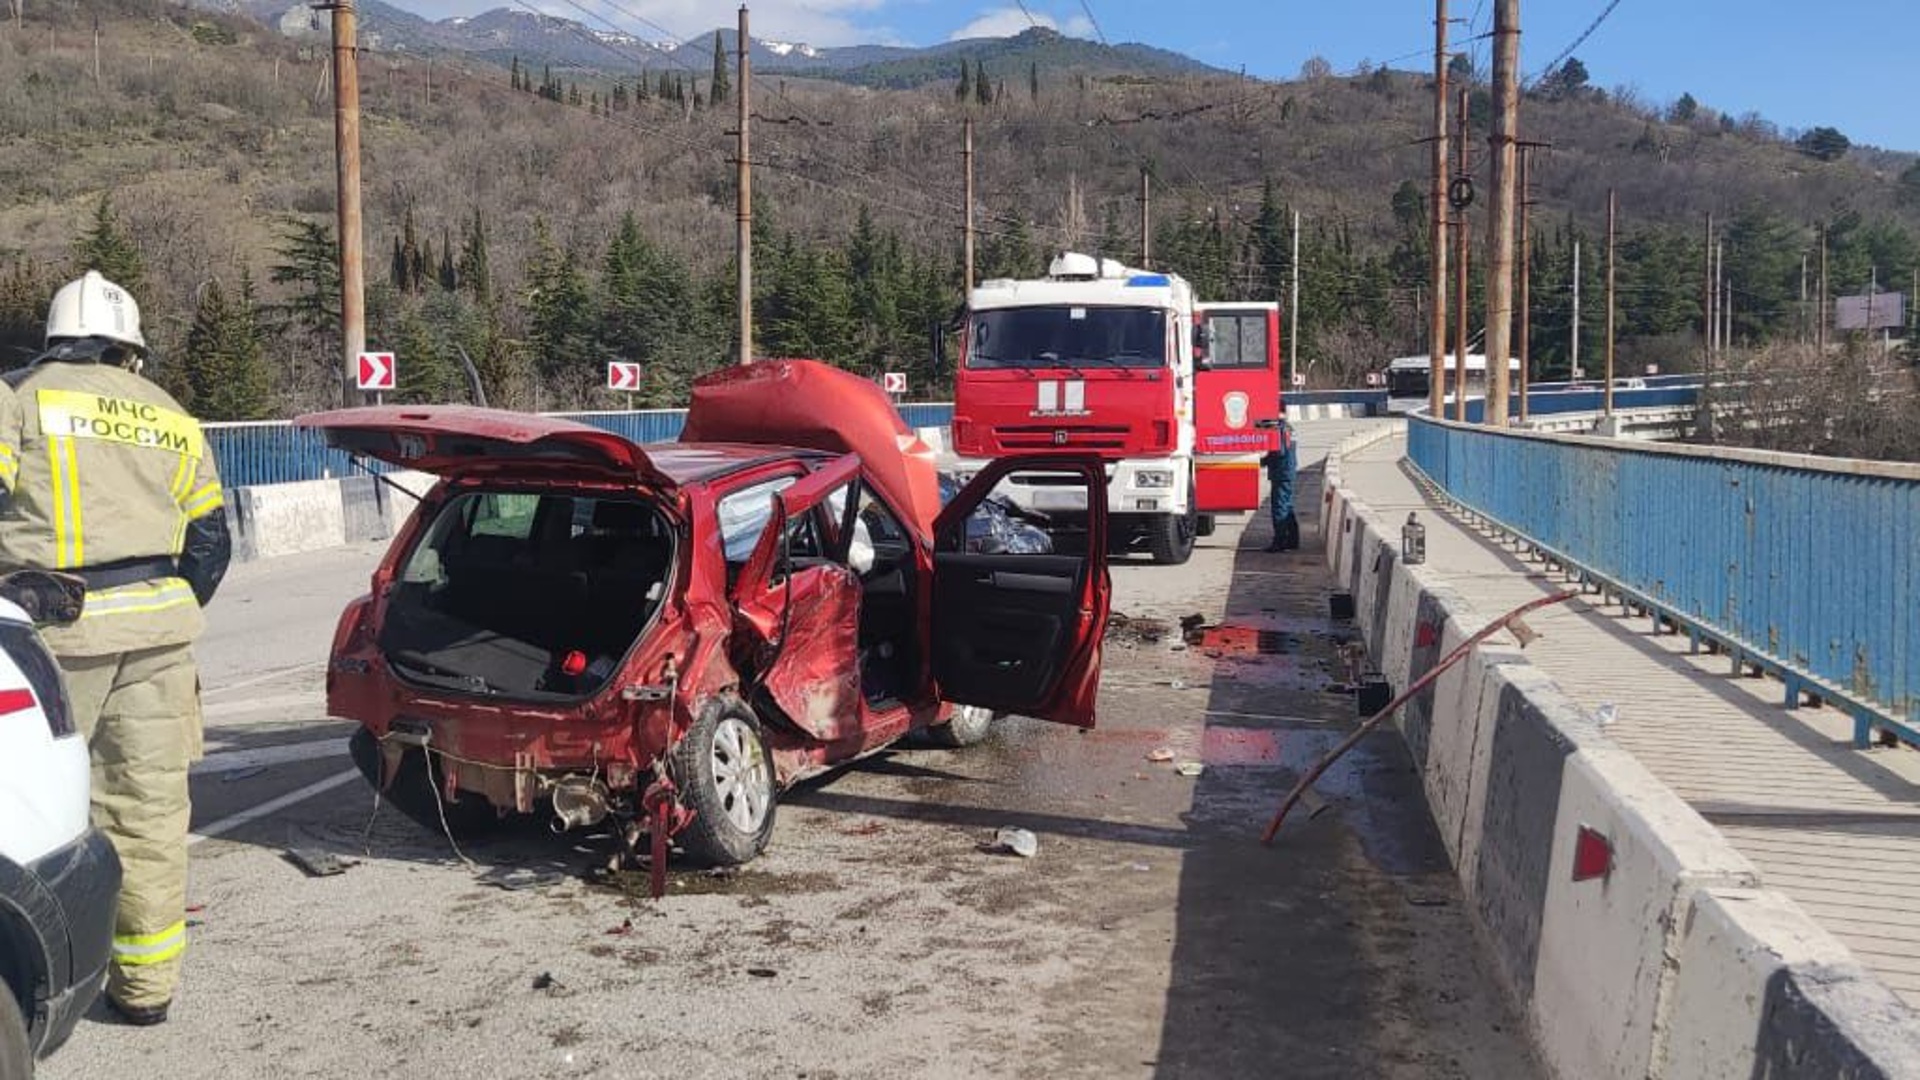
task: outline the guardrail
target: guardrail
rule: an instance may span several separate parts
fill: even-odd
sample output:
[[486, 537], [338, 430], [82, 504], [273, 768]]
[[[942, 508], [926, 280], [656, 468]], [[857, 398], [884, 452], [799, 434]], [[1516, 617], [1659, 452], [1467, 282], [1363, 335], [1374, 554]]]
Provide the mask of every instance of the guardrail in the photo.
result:
[[1578, 436], [1502, 431], [1413, 416], [1408, 423], [1408, 457], [1447, 496], [1643, 608], [1657, 620], [1688, 632], [1697, 651], [1703, 641], [1717, 643], [1740, 665], [1772, 670], [1783, 679], [1789, 708], [1811, 693], [1848, 710], [1854, 718], [1856, 745], [1869, 745], [1875, 727], [1920, 744], [1920, 604], [1913, 599], [1920, 582], [1920, 466], [1741, 450], [1605, 441]]
[[1387, 414], [1389, 398], [1387, 389], [1354, 389], [1312, 390], [1284, 390], [1282, 396], [1283, 405], [1291, 414], [1310, 415], [1316, 406], [1345, 406], [1363, 416], [1383, 416]]
[[[315, 431], [294, 428], [284, 421], [241, 423], [211, 423], [204, 426], [225, 487], [241, 487], [353, 476], [357, 470], [345, 454], [328, 448]], [[685, 420], [685, 410], [639, 410], [629, 411], [557, 413], [548, 414], [612, 431], [637, 442], [669, 441], [677, 438]], [[948, 425], [952, 414], [951, 403], [918, 403], [897, 406], [909, 427], [934, 427]], [[385, 471], [378, 462], [367, 463], [376, 471]]]

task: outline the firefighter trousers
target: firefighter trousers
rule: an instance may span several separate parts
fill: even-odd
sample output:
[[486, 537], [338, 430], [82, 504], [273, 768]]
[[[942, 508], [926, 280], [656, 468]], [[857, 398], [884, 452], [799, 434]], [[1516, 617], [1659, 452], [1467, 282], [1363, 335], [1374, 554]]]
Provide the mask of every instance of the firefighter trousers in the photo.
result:
[[202, 735], [196, 671], [191, 643], [182, 643], [102, 656], [61, 658], [77, 725], [89, 743], [92, 763], [92, 819], [113, 843], [123, 867], [107, 992], [116, 1001], [127, 1006], [150, 1007], [170, 1003], [178, 982], [186, 938], [187, 838], [190, 812], [188, 778], [190, 763], [200, 756]]

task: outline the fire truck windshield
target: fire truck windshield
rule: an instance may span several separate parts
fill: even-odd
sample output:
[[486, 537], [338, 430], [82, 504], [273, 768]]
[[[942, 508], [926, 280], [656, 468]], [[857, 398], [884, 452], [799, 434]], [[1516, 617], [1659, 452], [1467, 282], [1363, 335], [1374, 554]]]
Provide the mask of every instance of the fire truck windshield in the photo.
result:
[[1165, 313], [1161, 309], [1141, 307], [1039, 306], [984, 310], [973, 312], [966, 366], [975, 370], [1061, 367], [1080, 368], [1160, 368], [1168, 363]]

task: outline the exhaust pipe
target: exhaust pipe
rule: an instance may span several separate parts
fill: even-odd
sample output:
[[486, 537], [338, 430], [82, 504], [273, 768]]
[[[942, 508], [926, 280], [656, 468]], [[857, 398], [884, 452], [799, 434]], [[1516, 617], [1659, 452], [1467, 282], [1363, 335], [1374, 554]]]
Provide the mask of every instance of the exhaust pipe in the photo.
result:
[[593, 826], [604, 820], [609, 815], [608, 794], [601, 781], [569, 775], [553, 785], [551, 798], [554, 814], [550, 827], [555, 834], [562, 833], [574, 827]]

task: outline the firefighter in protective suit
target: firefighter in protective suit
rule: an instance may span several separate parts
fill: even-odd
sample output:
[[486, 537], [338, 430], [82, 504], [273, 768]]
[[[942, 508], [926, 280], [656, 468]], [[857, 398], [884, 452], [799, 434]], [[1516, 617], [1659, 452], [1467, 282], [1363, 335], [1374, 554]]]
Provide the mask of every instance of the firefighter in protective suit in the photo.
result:
[[43, 637], [63, 668], [76, 724], [90, 744], [92, 764], [92, 817], [116, 847], [123, 869], [107, 991], [110, 1003], [128, 1022], [143, 1025], [163, 1022], [174, 995], [186, 943], [185, 904], [190, 762], [201, 754], [201, 720], [192, 643], [203, 627], [202, 607], [212, 598], [229, 561], [230, 545], [216, 465], [199, 425], [170, 395], [140, 375], [146, 350], [135, 300], [94, 271], [58, 290], [49, 309], [45, 352], [28, 367], [6, 375], [11, 393], [0, 392], [0, 485], [6, 489], [0, 520], [0, 569], [35, 568], [75, 573], [87, 582], [83, 615], [70, 626], [46, 628]]

